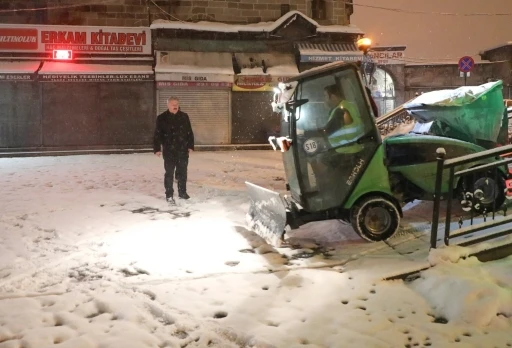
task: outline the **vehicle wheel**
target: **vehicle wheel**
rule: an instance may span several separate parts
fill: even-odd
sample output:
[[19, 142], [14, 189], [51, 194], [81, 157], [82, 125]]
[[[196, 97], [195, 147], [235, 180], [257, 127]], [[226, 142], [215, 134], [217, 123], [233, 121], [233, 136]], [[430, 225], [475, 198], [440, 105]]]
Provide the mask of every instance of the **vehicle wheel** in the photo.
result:
[[388, 199], [380, 196], [371, 196], [361, 200], [354, 205], [351, 210], [351, 223], [355, 231], [363, 238], [369, 241], [373, 242], [386, 240], [393, 236], [397, 231], [400, 223], [400, 214], [394, 203]]
[[477, 213], [489, 212], [493, 212], [493, 205], [495, 211], [499, 210], [505, 200], [505, 191], [506, 185], [505, 180], [500, 174], [497, 178], [497, 182], [494, 175], [489, 173], [485, 175], [475, 176], [475, 178], [470, 177], [466, 177], [466, 182], [475, 181], [470, 185], [466, 186], [467, 190], [461, 202], [464, 210], [471, 210], [471, 206]]

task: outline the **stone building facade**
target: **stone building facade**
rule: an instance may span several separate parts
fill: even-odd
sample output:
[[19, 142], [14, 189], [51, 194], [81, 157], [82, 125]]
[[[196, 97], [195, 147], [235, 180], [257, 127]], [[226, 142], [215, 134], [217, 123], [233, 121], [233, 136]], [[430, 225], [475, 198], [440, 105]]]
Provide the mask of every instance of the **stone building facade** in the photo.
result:
[[[194, 0], [113, 0], [103, 4], [91, 5], [92, 0], [0, 0], [0, 23], [17, 24], [79, 25], [90, 26], [149, 26], [154, 19], [165, 19], [187, 21], [207, 21], [231, 23], [252, 23], [273, 21], [290, 11], [299, 11], [323, 25], [346, 25], [350, 23], [350, 16], [353, 12], [352, 5], [334, 0]], [[35, 11], [26, 9], [42, 9]]]

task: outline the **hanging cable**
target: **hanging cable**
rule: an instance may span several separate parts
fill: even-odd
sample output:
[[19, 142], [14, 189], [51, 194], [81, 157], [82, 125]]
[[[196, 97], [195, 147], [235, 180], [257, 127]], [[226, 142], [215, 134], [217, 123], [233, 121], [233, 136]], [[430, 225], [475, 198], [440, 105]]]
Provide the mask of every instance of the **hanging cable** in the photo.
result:
[[157, 4], [154, 0], [150, 0], [151, 3], [158, 9], [163, 13], [173, 19], [180, 22], [185, 23], [189, 23], [187, 22], [182, 20], [174, 16], [166, 11]]
[[0, 10], [0, 13], [13, 13], [20, 12], [35, 11], [48, 10], [63, 9], [81, 7], [83, 6], [98, 5], [112, 4], [118, 1], [114, 0], [96, 0], [88, 3], [75, 4], [71, 5], [65, 5], [49, 6], [37, 8], [14, 9], [4, 9]]
[[431, 15], [452, 16], [470, 17], [479, 16], [512, 16], [512, 12], [504, 13], [464, 13], [442, 12], [428, 11], [410, 10], [406, 10], [398, 8], [393, 8], [373, 5], [363, 4], [358, 4], [348, 0], [341, 0], [344, 4], [349, 5], [368, 8], [376, 9], [395, 12], [411, 14], [427, 14]]

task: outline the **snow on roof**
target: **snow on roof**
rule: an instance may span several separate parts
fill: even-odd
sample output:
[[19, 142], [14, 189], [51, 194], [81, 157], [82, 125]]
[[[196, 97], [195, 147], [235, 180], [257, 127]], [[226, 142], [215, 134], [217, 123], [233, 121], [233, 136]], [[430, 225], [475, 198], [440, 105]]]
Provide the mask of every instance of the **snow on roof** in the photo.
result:
[[346, 55], [363, 56], [363, 53], [360, 51], [327, 51], [319, 49], [312, 49], [309, 48], [305, 49], [300, 49], [300, 53], [303, 55], [318, 55], [322, 56], [323, 55], [327, 56], [338, 55]]
[[365, 34], [362, 30], [357, 27], [353, 25], [346, 26], [336, 25], [330, 25], [328, 26], [317, 26], [317, 30], [318, 32], [331, 33], [341, 33], [360, 34]]
[[294, 76], [299, 74], [299, 72], [296, 65], [277, 65], [279, 66], [268, 67], [265, 74], [262, 67], [244, 68], [241, 69], [241, 73], [237, 75], [267, 75], [272, 76], [289, 77]]
[[34, 73], [39, 68], [40, 62], [38, 61], [0, 61], [0, 73]]
[[273, 76], [294, 76], [299, 74], [298, 68], [297, 68], [296, 64], [292, 64], [294, 65], [281, 65], [270, 67], [267, 69], [267, 73]]
[[73, 74], [92, 74], [96, 73], [123, 74], [153, 74], [152, 66], [146, 65], [113, 65], [91, 64], [81, 64], [65, 62], [45, 62], [39, 73], [42, 74], [54, 74], [58, 73]]
[[174, 52], [176, 51], [165, 52], [159, 51], [157, 54], [157, 63], [155, 69], [155, 73], [192, 73], [215, 74], [234, 75], [230, 53], [208, 52], [194, 52], [186, 51]]
[[275, 30], [289, 19], [293, 18], [295, 21], [297, 15], [300, 16], [308, 21], [313, 25], [317, 27], [317, 31], [322, 32], [351, 33], [360, 34], [364, 33], [360, 29], [354, 26], [342, 26], [338, 25], [326, 26], [320, 26], [317, 22], [298, 11], [290, 11], [275, 21], [273, 22], [263, 22], [251, 24], [228, 24], [224, 23], [203, 21], [197, 22], [169, 21], [160, 19], [153, 21], [150, 27], [152, 29], [176, 29], [189, 30], [206, 31], [231, 33], [244, 32], [271, 32]]
[[[240, 75], [258, 75], [287, 76], [294, 76], [299, 73], [294, 56], [290, 54], [278, 53], [237, 53], [235, 56], [239, 65], [242, 69]], [[267, 68], [266, 74], [263, 72], [262, 61], [264, 61]], [[249, 66], [251, 58], [255, 66], [251, 67]]]
[[512, 45], [512, 41], [510, 41], [503, 44], [500, 44], [484, 50], [482, 50], [478, 53], [481, 55], [484, 54], [489, 51], [497, 49], [508, 46]]
[[396, 44], [394, 45], [389, 45], [375, 46], [370, 49], [373, 50], [380, 51], [385, 50], [392, 50], [401, 49], [405, 50], [407, 47], [407, 45], [400, 45]]

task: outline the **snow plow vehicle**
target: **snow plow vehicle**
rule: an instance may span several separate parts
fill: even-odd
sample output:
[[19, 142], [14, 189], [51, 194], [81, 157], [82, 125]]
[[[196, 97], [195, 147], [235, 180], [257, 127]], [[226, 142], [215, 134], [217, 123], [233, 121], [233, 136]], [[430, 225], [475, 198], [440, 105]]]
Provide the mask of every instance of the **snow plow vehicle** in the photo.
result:
[[[506, 143], [508, 120], [503, 100], [501, 81], [446, 93], [426, 93], [403, 106], [418, 121], [412, 132], [382, 138], [377, 127], [360, 71], [361, 64], [337, 62], [303, 72], [279, 85], [273, 104], [273, 109], [281, 115], [281, 136], [268, 138], [275, 150], [281, 149], [286, 179], [286, 196], [246, 181], [250, 202], [247, 220], [250, 229], [277, 248], [284, 242], [285, 232], [311, 222], [338, 219], [348, 222], [361, 237], [372, 242], [387, 240], [397, 232], [403, 214], [401, 206], [414, 200], [433, 200], [437, 167], [436, 150], [444, 147], [447, 159], [476, 153]], [[504, 202], [508, 171], [504, 164], [497, 172], [483, 172], [479, 175], [463, 176], [450, 187], [447, 181], [442, 183], [443, 196], [464, 197], [470, 192], [480, 195], [480, 205], [473, 207], [478, 213], [497, 211]], [[457, 171], [500, 160], [497, 158], [456, 167]]]

